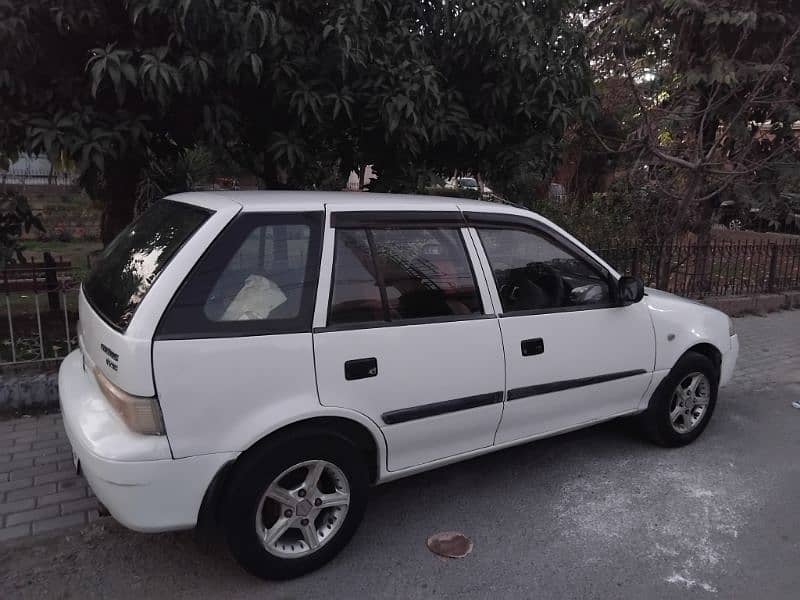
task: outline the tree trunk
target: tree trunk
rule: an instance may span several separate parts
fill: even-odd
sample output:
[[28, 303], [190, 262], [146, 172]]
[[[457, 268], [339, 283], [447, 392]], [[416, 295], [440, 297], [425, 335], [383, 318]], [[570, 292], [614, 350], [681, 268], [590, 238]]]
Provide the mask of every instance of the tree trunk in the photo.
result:
[[669, 242], [661, 245], [657, 258], [656, 273], [656, 282], [655, 287], [661, 290], [668, 291], [669, 280], [672, 272], [672, 261], [674, 250], [673, 244]]
[[700, 207], [698, 214], [698, 226], [696, 230], [697, 239], [696, 242], [697, 251], [695, 256], [697, 277], [693, 291], [703, 296], [710, 292], [712, 288], [712, 264], [713, 256], [711, 250], [711, 233], [712, 221], [715, 205], [713, 199], [708, 199]]
[[658, 256], [656, 273], [657, 277], [656, 287], [668, 292], [669, 283], [672, 273], [672, 262], [675, 252], [675, 245], [680, 242], [680, 235], [686, 232], [690, 214], [693, 209], [700, 192], [703, 187], [704, 179], [703, 174], [694, 170], [690, 175], [685, 189], [684, 196], [678, 203], [673, 212], [671, 221], [665, 232]]
[[103, 203], [103, 212], [101, 224], [101, 239], [104, 245], [108, 245], [133, 219], [136, 200], [136, 191], [140, 176], [140, 165], [135, 162], [118, 162], [108, 165], [103, 174], [104, 182], [101, 193], [101, 199]]

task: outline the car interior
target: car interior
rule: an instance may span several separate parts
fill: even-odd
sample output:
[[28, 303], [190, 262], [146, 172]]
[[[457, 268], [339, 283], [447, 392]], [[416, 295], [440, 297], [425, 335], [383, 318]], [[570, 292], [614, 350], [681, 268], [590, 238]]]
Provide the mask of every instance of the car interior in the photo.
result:
[[504, 312], [511, 312], [533, 310], [544, 310], [564, 307], [588, 305], [608, 302], [610, 297], [608, 284], [598, 277], [590, 277], [573, 269], [575, 261], [558, 260], [558, 267], [543, 262], [529, 263], [525, 267], [494, 270]]
[[[391, 320], [426, 318], [442, 316], [473, 314], [481, 311], [481, 305], [464, 248], [460, 248], [441, 232], [409, 231], [385, 231], [375, 230], [374, 234], [377, 256], [373, 258], [366, 236], [358, 232], [347, 232], [342, 239], [335, 272], [330, 321], [334, 323], [365, 322]], [[381, 280], [386, 294], [388, 315], [384, 311], [379, 280]], [[379, 269], [381, 278], [376, 275]]]

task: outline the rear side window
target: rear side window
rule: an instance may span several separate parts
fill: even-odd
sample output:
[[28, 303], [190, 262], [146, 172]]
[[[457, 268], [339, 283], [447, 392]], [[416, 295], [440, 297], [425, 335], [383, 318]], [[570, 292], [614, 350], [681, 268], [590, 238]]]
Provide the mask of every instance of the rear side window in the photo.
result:
[[242, 214], [222, 233], [195, 267], [171, 303], [159, 327], [158, 338], [229, 337], [310, 331], [320, 260], [322, 213], [279, 214], [275, 213], [255, 214]]
[[117, 236], [103, 252], [83, 286], [85, 295], [90, 303], [104, 319], [119, 330], [126, 330], [136, 310], [149, 291], [152, 285], [172, 257], [209, 217], [211, 212], [202, 208], [170, 200], [160, 200]]
[[376, 228], [372, 229], [338, 229], [336, 235], [336, 255], [329, 320], [329, 325], [464, 316], [482, 313], [482, 306], [464, 243], [459, 229]]
[[311, 228], [308, 224], [280, 224], [276, 223], [256, 227], [245, 238], [218, 277], [204, 305], [204, 314], [210, 321], [219, 322], [297, 318], [301, 310], [301, 302], [305, 288]]

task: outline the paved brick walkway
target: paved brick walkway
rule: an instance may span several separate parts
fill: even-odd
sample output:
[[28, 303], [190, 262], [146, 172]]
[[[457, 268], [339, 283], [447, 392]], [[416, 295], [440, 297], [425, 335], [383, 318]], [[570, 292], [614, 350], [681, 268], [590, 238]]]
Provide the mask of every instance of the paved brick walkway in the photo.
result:
[[92, 495], [84, 479], [75, 474], [70, 447], [63, 428], [60, 415], [47, 415], [0, 422], [0, 541], [47, 531], [53, 529], [86, 523], [98, 517], [97, 502]]
[[[83, 478], [75, 475], [70, 448], [58, 414], [0, 422], [0, 542], [53, 529], [86, 523], [98, 517], [97, 503]], [[800, 310], [778, 313], [765, 317], [748, 317], [734, 320], [741, 342], [741, 354], [732, 386], [755, 391], [776, 384], [788, 385], [797, 395], [786, 399], [787, 404], [794, 399], [800, 399]]]

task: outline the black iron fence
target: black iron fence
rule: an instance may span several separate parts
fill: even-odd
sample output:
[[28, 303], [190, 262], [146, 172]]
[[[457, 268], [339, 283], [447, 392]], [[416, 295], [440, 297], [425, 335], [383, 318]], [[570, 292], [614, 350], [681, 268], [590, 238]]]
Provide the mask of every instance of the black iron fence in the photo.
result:
[[[663, 247], [646, 244], [631, 244], [601, 249], [598, 253], [621, 273], [641, 275], [646, 284], [687, 297], [750, 295], [800, 290], [800, 240], [788, 242], [722, 242], [703, 246], [688, 244]], [[0, 316], [0, 364], [60, 359], [76, 346], [77, 303], [81, 272], [70, 264], [45, 258], [45, 262], [11, 266], [0, 272], [0, 302], [5, 304], [6, 319]]]
[[634, 244], [610, 247], [597, 252], [621, 273], [640, 275], [646, 284], [687, 297], [698, 298], [709, 296], [728, 296], [783, 292], [800, 289], [800, 240], [782, 242], [716, 242], [708, 245], [684, 244], [660, 246], [644, 244]]
[[20, 265], [10, 265], [0, 273], [0, 296], [5, 306], [6, 319], [0, 318], [0, 364], [34, 362], [63, 358], [77, 345], [76, 332], [78, 293], [80, 285], [79, 271], [68, 262], [56, 261], [46, 255], [44, 262], [33, 262]]

